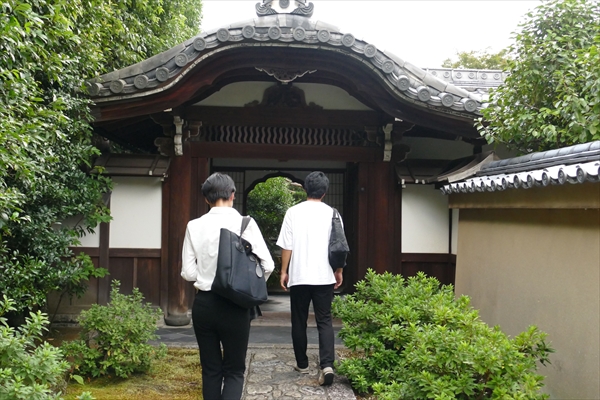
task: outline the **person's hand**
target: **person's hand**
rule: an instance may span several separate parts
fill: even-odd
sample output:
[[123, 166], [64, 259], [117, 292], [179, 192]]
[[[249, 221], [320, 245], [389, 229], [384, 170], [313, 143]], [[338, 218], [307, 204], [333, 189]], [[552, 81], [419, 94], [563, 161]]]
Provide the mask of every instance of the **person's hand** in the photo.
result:
[[343, 281], [343, 268], [338, 268], [334, 273], [334, 274], [336, 281], [335, 286], [334, 284], [334, 289], [337, 289], [342, 285]]
[[280, 276], [280, 284], [282, 288], [286, 291], [288, 290], [287, 286], [289, 278], [289, 277], [286, 271], [285, 273], [282, 272]]

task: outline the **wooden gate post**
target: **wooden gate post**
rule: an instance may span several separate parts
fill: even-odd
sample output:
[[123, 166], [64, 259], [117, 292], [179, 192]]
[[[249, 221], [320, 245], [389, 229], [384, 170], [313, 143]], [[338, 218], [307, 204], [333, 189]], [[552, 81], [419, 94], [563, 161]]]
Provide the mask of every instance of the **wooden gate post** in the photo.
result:
[[357, 230], [357, 259], [358, 279], [363, 279], [369, 267], [379, 273], [388, 272], [399, 273], [401, 269], [401, 191], [397, 183], [393, 165], [388, 162], [374, 162], [370, 163], [360, 163], [358, 168], [356, 224]]
[[172, 326], [181, 326], [189, 324], [191, 319], [188, 314], [192, 291], [192, 283], [184, 281], [181, 277], [181, 252], [187, 224], [192, 217], [192, 163], [190, 144], [185, 142], [182, 156], [172, 156], [168, 180], [169, 200], [168, 210], [169, 214], [168, 222], [167, 255], [166, 277], [168, 282], [167, 305], [167, 311], [165, 317], [165, 324]]

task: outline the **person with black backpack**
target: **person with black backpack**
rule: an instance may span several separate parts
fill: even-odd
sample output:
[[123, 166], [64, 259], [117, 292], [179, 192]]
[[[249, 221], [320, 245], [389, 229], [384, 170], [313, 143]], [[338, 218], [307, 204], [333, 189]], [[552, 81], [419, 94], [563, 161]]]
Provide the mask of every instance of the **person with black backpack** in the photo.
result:
[[320, 385], [331, 385], [334, 378], [333, 364], [335, 358], [334, 337], [331, 309], [334, 291], [343, 284], [343, 268], [332, 269], [329, 259], [329, 247], [332, 224], [333, 209], [322, 201], [329, 187], [329, 180], [323, 172], [315, 171], [306, 176], [304, 185], [307, 195], [307, 200], [294, 206], [287, 210], [277, 243], [282, 249], [282, 260], [280, 282], [282, 289], [290, 291], [290, 298], [293, 348], [296, 360], [295, 370], [306, 374], [310, 373], [309, 360], [307, 354], [307, 323], [310, 304], [312, 300], [319, 337], [319, 348], [320, 370], [317, 378]]
[[185, 280], [193, 282], [197, 291], [192, 310], [192, 321], [199, 348], [202, 369], [203, 397], [207, 400], [240, 400], [243, 391], [246, 355], [248, 346], [251, 316], [251, 310], [240, 306], [215, 293], [211, 289], [216, 276], [221, 227], [239, 235], [251, 244], [253, 253], [259, 258], [264, 271], [265, 281], [274, 269], [273, 260], [258, 226], [254, 220], [250, 219], [248, 226], [241, 235], [243, 217], [232, 207], [236, 189], [232, 178], [226, 174], [214, 173], [204, 182], [201, 189], [206, 201], [211, 207], [208, 213], [188, 223], [182, 250], [182, 266], [181, 275]]

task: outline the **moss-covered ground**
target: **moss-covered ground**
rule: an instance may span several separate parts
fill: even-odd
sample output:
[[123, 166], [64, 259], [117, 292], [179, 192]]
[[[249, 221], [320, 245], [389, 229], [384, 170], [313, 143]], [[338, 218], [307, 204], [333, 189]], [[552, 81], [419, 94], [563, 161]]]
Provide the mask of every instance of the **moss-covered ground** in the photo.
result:
[[170, 348], [167, 357], [154, 363], [147, 374], [134, 375], [128, 379], [121, 379], [113, 377], [104, 377], [96, 379], [86, 379], [84, 386], [73, 381], [69, 383], [66, 394], [62, 397], [66, 400], [75, 400], [83, 392], [88, 391], [98, 400], [202, 400], [202, 386], [201, 371], [198, 349], [182, 349]]

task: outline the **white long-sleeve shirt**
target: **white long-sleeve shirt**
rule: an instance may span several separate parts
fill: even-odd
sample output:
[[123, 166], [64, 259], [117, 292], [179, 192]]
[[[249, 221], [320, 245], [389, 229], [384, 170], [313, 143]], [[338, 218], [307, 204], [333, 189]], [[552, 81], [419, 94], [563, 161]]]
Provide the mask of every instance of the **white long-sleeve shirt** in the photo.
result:
[[[187, 226], [182, 252], [182, 264], [181, 277], [187, 281], [192, 281], [197, 289], [210, 292], [216, 272], [220, 234], [220, 228], [225, 228], [239, 235], [241, 229], [242, 217], [236, 209], [229, 207], [212, 207], [208, 213], [199, 218], [190, 221]], [[253, 252], [260, 260], [265, 272], [265, 279], [268, 279], [274, 268], [274, 263], [260, 230], [253, 218], [241, 237], [251, 243]]]

